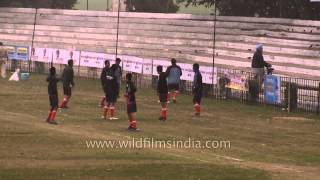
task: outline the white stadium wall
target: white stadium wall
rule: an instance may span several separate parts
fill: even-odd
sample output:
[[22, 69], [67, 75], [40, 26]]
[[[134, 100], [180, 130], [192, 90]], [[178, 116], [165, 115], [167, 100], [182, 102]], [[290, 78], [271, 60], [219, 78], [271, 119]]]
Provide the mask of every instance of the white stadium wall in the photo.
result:
[[[246, 69], [250, 67], [256, 43], [264, 44], [265, 59], [274, 65], [277, 74], [314, 79], [320, 79], [320, 21], [311, 21], [284, 19], [238, 17], [228, 17], [218, 16], [216, 26], [216, 46], [215, 67], [228, 67], [238, 69]], [[36, 19], [35, 17], [36, 9], [0, 8], [0, 41], [12, 45], [32, 45], [34, 23], [35, 25], [34, 46], [39, 48], [46, 47], [114, 54], [116, 48], [117, 12], [38, 9]], [[183, 14], [166, 14], [121, 12], [120, 16], [119, 45], [118, 54], [133, 56], [149, 59], [169, 59], [173, 57], [182, 63], [198, 62], [201, 64], [211, 66], [212, 64], [214, 22], [212, 16], [199, 16]]]

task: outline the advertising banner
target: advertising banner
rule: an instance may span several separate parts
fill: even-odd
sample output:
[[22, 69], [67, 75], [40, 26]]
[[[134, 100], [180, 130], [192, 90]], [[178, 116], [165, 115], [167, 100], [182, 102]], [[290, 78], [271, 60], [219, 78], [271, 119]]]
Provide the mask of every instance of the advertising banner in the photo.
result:
[[264, 87], [265, 97], [266, 103], [272, 104], [276, 104], [281, 102], [280, 95], [280, 77], [279, 77], [272, 75], [267, 75], [264, 82]]
[[167, 67], [171, 65], [171, 62], [167, 60], [153, 60], [153, 75], [159, 76], [158, 75], [157, 70], [157, 66], [161, 65], [162, 67], [163, 65], [163, 72], [165, 72], [167, 68]]
[[31, 51], [31, 61], [35, 61], [39, 62], [50, 63], [52, 61], [53, 49], [49, 48], [32, 48]]
[[123, 70], [125, 71], [137, 73], [142, 73], [142, 67], [143, 59], [141, 58], [136, 57], [132, 56], [122, 56], [122, 59], [121, 57], [123, 64]]
[[81, 53], [80, 62], [80, 66], [87, 67], [103, 68], [104, 66], [104, 61], [108, 59], [108, 55], [103, 53], [99, 53], [89, 52], [82, 51]]
[[229, 79], [228, 83], [226, 84], [226, 88], [234, 89], [235, 90], [248, 91], [248, 87], [247, 78], [245, 75], [242, 75], [230, 73], [226, 73], [225, 75], [227, 79]]
[[200, 66], [200, 71], [202, 75], [202, 80], [204, 84], [212, 84], [216, 85], [217, 83], [217, 68], [215, 67], [213, 72], [213, 67], [204, 66]]
[[176, 64], [179, 65], [182, 71], [182, 73], [181, 80], [192, 81], [193, 81], [194, 72], [193, 71], [193, 65], [191, 64], [181, 63]]
[[28, 46], [6, 46], [6, 47], [8, 51], [8, 57], [11, 61], [12, 60], [27, 61], [29, 60], [29, 51], [30, 47]]
[[143, 74], [148, 75], [154, 74], [151, 72], [153, 71], [152, 64], [153, 63], [151, 59], [143, 59]]
[[80, 62], [80, 51], [67, 50], [63, 49], [54, 49], [53, 52], [53, 63], [56, 64], [67, 64], [68, 62], [68, 60], [73, 59], [75, 67], [76, 66], [78, 66]]

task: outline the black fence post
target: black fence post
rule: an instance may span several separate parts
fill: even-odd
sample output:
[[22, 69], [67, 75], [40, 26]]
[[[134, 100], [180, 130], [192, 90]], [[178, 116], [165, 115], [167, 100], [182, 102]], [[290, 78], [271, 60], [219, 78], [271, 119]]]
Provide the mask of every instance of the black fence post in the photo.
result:
[[[34, 18], [34, 23], [32, 37], [31, 49], [32, 47], [31, 51], [34, 47], [34, 42], [35, 32], [36, 24], [37, 20], [38, 8], [34, 9], [36, 10]], [[28, 71], [30, 74], [31, 68], [31, 59], [29, 59], [28, 64]]]
[[288, 89], [288, 105], [287, 110], [288, 108], [288, 113], [292, 112], [291, 111], [291, 78], [289, 78]]
[[320, 107], [320, 84], [319, 82], [318, 88], [318, 92], [317, 105], [317, 115], [319, 115]]

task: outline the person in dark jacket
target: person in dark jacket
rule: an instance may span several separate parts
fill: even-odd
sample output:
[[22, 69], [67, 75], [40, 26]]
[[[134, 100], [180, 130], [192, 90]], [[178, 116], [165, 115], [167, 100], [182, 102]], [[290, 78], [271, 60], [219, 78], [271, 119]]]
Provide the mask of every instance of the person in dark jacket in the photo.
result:
[[106, 102], [104, 108], [104, 113], [103, 118], [106, 119], [107, 117], [108, 109], [110, 109], [110, 118], [108, 119], [112, 120], [119, 119], [115, 117], [114, 118], [115, 109], [115, 105], [117, 98], [117, 84], [115, 75], [114, 70], [116, 68], [112, 67], [110, 69], [110, 63], [107, 59], [105, 62], [105, 66], [102, 71], [101, 76], [101, 80], [102, 84], [105, 94], [106, 98], [105, 99]]
[[129, 120], [129, 125], [128, 130], [130, 131], [134, 131], [138, 130], [137, 127], [136, 115], [137, 109], [135, 93], [136, 93], [137, 89], [132, 81], [132, 75], [131, 73], [127, 73], [126, 76], [126, 91], [125, 95], [127, 107], [127, 113]]
[[174, 59], [171, 59], [171, 66], [168, 67], [166, 71], [166, 73], [168, 81], [168, 88], [169, 92], [168, 97], [168, 102], [170, 102], [170, 97], [172, 96], [173, 99], [173, 103], [176, 103], [176, 99], [180, 89], [180, 78], [182, 75], [182, 71], [180, 67], [176, 63], [176, 59], [172, 58]]
[[271, 65], [264, 60], [263, 53], [263, 46], [262, 44], [258, 44], [256, 47], [256, 52], [254, 54], [251, 67], [252, 67], [253, 74], [254, 74], [256, 78], [259, 82], [260, 85], [262, 83], [265, 72], [265, 67], [271, 67]]
[[117, 85], [117, 92], [116, 92], [118, 97], [119, 97], [121, 82], [122, 73], [122, 69], [120, 65], [121, 61], [121, 59], [120, 58], [116, 58], [116, 63], [112, 66], [114, 66], [114, 71], [116, 79]]
[[104, 68], [102, 69], [100, 77], [102, 88], [104, 92], [104, 96], [102, 96], [99, 106], [100, 107], [105, 107], [106, 105], [106, 93], [107, 95], [106, 89], [104, 83], [105, 78], [103, 77], [105, 77], [107, 72], [110, 71], [111, 71], [110, 66], [110, 61], [108, 60], [107, 59], [104, 63]]
[[46, 122], [49, 122], [47, 123], [51, 124], [57, 125], [57, 121], [56, 123], [55, 119], [58, 107], [58, 98], [57, 83], [59, 80], [56, 76], [56, 71], [55, 67], [51, 67], [49, 71], [51, 72], [47, 78], [48, 86], [48, 91], [50, 104], [50, 108], [48, 116]]
[[59, 108], [63, 109], [67, 109], [68, 107], [67, 105], [71, 97], [72, 93], [72, 89], [75, 85], [74, 80], [73, 61], [71, 58], [68, 62], [67, 68], [66, 66], [64, 69], [62, 75], [63, 84], [64, 98]]
[[161, 104], [162, 108], [161, 115], [159, 118], [159, 120], [164, 121], [167, 119], [167, 106], [168, 92], [167, 77], [165, 72], [163, 72], [163, 67], [161, 66], [157, 66], [157, 71], [159, 75], [158, 83], [157, 84], [157, 89], [159, 96], [159, 100]]
[[195, 63], [194, 65], [193, 63], [194, 78], [193, 82], [193, 86], [192, 91], [194, 96], [193, 98], [193, 102], [195, 111], [194, 115], [196, 116], [200, 116], [201, 106], [200, 107], [202, 96], [203, 85], [202, 82], [202, 76], [199, 69], [200, 69], [199, 64]]

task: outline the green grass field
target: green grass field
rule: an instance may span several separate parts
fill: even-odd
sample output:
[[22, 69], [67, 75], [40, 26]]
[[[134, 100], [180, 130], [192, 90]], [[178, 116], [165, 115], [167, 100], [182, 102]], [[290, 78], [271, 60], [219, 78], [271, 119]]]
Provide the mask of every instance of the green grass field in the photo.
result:
[[[169, 104], [169, 119], [166, 123], [162, 123], [157, 120], [160, 110], [155, 92], [150, 89], [140, 89], [137, 94], [138, 106], [138, 112], [137, 116], [140, 132], [130, 132], [126, 130], [128, 123], [125, 112], [124, 98], [120, 98], [117, 107], [119, 120], [109, 121], [99, 119], [103, 110], [97, 107], [102, 92], [99, 81], [93, 80], [76, 80], [76, 85], [69, 109], [58, 114], [57, 119], [60, 125], [52, 126], [44, 122], [47, 116], [48, 104], [47, 85], [45, 81], [45, 76], [31, 74], [31, 80], [17, 83], [0, 79], [0, 179], [191, 179], [230, 179], [255, 179], [314, 179], [320, 175], [320, 121], [318, 116], [303, 114], [288, 114], [277, 111], [273, 107], [251, 106], [229, 101], [218, 101], [210, 99], [204, 99], [202, 108], [203, 112], [201, 118], [192, 118], [193, 109], [190, 96], [180, 95], [178, 104]], [[172, 149], [139, 148], [135, 149], [87, 148], [86, 141], [91, 140], [129, 140], [133, 138], [154, 138], [158, 140], [185, 140], [189, 138], [200, 140], [227, 140], [231, 142], [231, 148], [227, 149]], [[59, 86], [60, 99], [62, 99], [61, 83]]]

